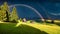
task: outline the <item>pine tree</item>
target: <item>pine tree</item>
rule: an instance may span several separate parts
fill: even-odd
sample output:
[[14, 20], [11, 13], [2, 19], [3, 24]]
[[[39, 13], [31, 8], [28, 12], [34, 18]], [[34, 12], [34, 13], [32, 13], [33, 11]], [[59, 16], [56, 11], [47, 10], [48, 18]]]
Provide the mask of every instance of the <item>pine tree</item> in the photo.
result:
[[3, 18], [3, 21], [9, 21], [10, 15], [9, 7], [8, 6], [7, 2], [4, 2], [4, 3], [1, 7], [3, 15], [2, 14]]
[[3, 10], [3, 6], [4, 5], [0, 6], [0, 21], [3, 21], [5, 16], [6, 16], [5, 13], [4, 8]]
[[17, 11], [16, 13], [16, 8], [14, 7], [11, 14], [10, 13], [9, 8], [7, 2], [3, 2], [5, 3], [2, 5], [1, 4], [0, 11], [0, 21], [8, 21], [6, 22], [13, 21], [17, 21], [18, 20]]
[[17, 21], [18, 20], [18, 16], [16, 11], [17, 11], [15, 7], [14, 7], [11, 14], [11, 21]]
[[0, 21], [2, 21], [2, 16], [1, 5], [0, 8]]
[[6, 9], [9, 13], [9, 7], [7, 3], [8, 2], [4, 2], [3, 7], [5, 11]]

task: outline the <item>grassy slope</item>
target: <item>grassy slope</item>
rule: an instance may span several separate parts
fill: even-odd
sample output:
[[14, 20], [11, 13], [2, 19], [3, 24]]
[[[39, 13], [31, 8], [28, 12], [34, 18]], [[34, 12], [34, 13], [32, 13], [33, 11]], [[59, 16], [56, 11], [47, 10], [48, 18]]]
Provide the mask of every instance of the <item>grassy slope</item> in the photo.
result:
[[46, 32], [50, 34], [60, 34], [60, 27], [55, 25], [50, 25], [40, 24], [34, 23], [36, 24], [26, 24], [28, 25], [36, 28]]
[[5, 34], [48, 34], [46, 33], [51, 34], [60, 34], [60, 26], [52, 25], [48, 25], [35, 23], [23, 23], [19, 25], [21, 26], [15, 27], [17, 25], [13, 23], [12, 24], [10, 23], [0, 23], [0, 33]]

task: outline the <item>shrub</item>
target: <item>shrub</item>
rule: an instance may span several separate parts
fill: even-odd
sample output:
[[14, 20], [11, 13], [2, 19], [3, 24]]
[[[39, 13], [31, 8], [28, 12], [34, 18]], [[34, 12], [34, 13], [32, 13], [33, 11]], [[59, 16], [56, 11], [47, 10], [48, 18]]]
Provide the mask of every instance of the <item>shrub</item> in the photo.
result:
[[10, 22], [14, 23], [18, 23], [18, 20], [13, 20]]

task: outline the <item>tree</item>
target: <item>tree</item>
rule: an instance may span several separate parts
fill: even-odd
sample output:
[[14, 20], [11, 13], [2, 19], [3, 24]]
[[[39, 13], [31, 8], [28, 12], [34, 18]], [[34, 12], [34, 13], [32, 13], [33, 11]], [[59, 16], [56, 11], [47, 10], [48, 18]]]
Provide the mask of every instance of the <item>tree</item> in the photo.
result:
[[54, 23], [54, 20], [51, 20], [51, 23]]
[[4, 3], [1, 7], [3, 15], [2, 14], [3, 18], [3, 21], [9, 21], [10, 15], [9, 7], [8, 6], [7, 2], [4, 2]]
[[1, 5], [0, 8], [0, 21], [2, 21], [2, 16]]
[[11, 21], [17, 21], [18, 20], [18, 16], [16, 10], [16, 8], [14, 7], [11, 14]]
[[4, 19], [6, 15], [5, 13], [6, 13], [4, 9], [4, 6], [2, 4], [0, 7], [0, 21], [4, 21]]
[[8, 2], [4, 2], [4, 3], [5, 4], [1, 5], [0, 10], [0, 21], [7, 21], [5, 22], [13, 21], [17, 21], [18, 20], [17, 11], [16, 13], [16, 8], [14, 7], [12, 11], [12, 13], [10, 13], [9, 7], [7, 3]]

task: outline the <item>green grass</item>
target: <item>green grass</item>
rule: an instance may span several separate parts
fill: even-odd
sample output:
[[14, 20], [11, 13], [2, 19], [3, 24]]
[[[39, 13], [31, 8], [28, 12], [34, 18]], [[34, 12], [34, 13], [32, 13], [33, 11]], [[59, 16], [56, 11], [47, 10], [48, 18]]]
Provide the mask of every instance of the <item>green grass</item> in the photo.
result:
[[60, 26], [54, 25], [49, 25], [36, 23], [23, 23], [18, 26], [19, 27], [14, 27], [17, 25], [14, 23], [0, 23], [0, 34], [60, 34]]
[[60, 26], [55, 25], [53, 24], [49, 25], [43, 24], [33, 23], [35, 24], [25, 24], [28, 25], [41, 30], [42, 31], [47, 32], [49, 34], [60, 34]]

